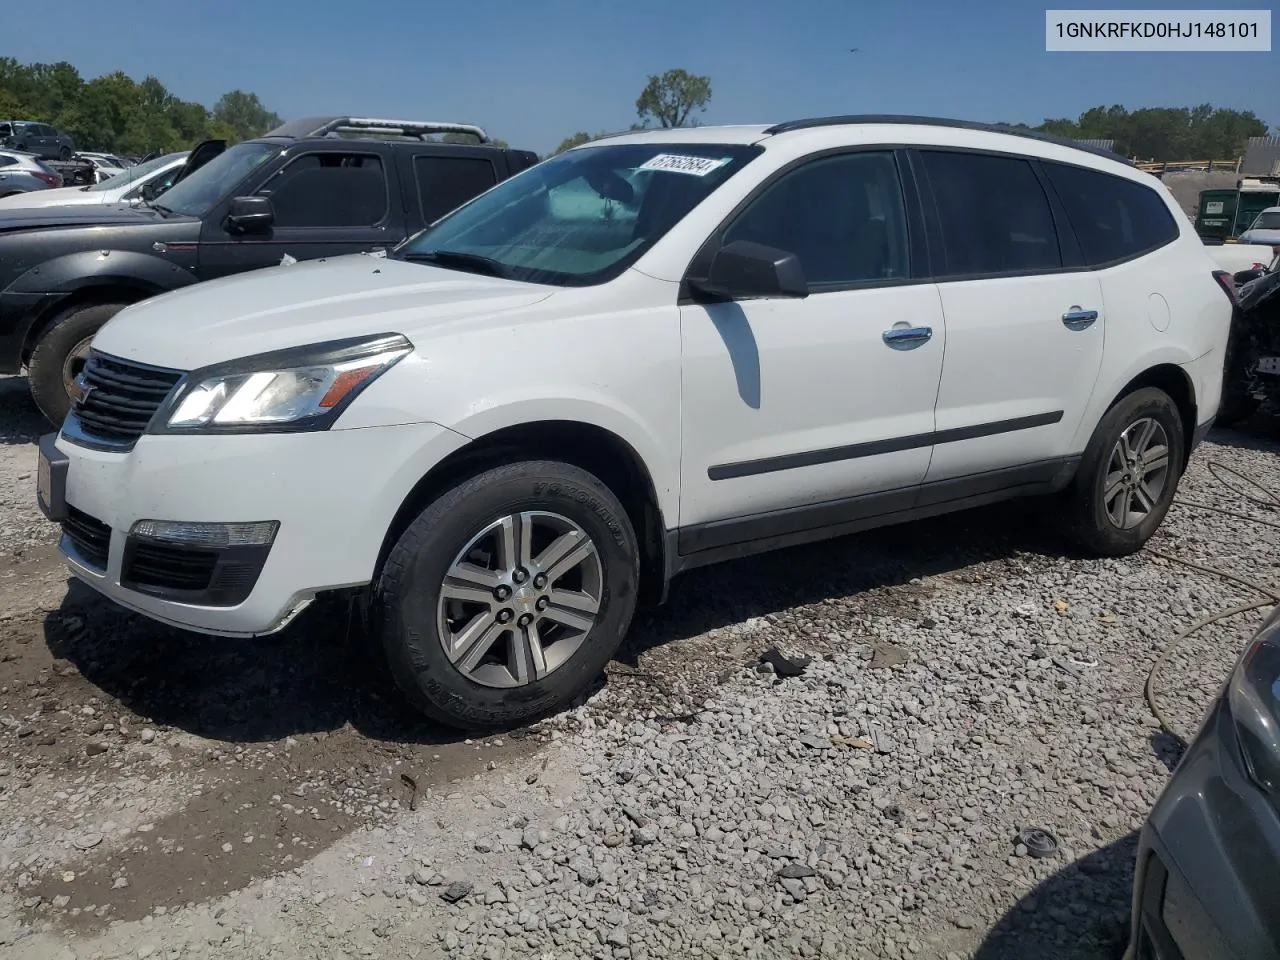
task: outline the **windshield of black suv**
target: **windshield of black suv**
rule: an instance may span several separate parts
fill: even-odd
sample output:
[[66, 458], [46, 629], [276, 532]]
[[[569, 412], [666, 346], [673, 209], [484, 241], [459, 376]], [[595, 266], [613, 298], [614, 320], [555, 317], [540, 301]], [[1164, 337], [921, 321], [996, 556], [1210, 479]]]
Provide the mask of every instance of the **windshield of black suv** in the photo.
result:
[[392, 257], [530, 282], [566, 286], [584, 286], [604, 282], [622, 273], [698, 204], [761, 151], [746, 145], [673, 143], [633, 143], [584, 147], [552, 158], [489, 190], [397, 247]]
[[229, 148], [165, 192], [161, 203], [156, 205], [170, 212], [187, 216], [202, 217], [227, 196], [255, 169], [280, 152], [282, 146], [261, 142], [244, 142]]
[[180, 158], [184, 155], [180, 152], [165, 155], [125, 169], [124, 173], [84, 188], [89, 192], [97, 192], [117, 189], [129, 183], [145, 178], [155, 171]]

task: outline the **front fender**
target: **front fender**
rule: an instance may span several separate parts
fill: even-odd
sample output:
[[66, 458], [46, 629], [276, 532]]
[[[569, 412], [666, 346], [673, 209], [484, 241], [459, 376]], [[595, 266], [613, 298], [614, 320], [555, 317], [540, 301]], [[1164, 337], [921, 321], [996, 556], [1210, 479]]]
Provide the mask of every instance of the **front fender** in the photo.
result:
[[85, 288], [118, 286], [139, 290], [149, 295], [190, 285], [198, 281], [193, 273], [179, 264], [152, 254], [117, 250], [89, 250], [59, 256], [32, 267], [13, 280], [4, 292], [23, 295], [42, 294], [69, 294]]

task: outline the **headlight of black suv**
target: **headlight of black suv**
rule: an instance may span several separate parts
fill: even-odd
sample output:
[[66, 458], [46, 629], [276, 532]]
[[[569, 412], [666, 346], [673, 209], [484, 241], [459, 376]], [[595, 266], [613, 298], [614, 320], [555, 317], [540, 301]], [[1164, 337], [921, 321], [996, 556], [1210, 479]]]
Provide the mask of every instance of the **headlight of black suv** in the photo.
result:
[[1280, 799], [1280, 607], [1277, 607], [1239, 660], [1228, 685], [1228, 701], [1247, 771], [1252, 780], [1272, 796]]
[[336, 341], [262, 354], [196, 370], [186, 375], [178, 388], [154, 416], [149, 433], [158, 434], [296, 432], [328, 429], [360, 392], [412, 350], [412, 344], [400, 334], [384, 334], [373, 337]]

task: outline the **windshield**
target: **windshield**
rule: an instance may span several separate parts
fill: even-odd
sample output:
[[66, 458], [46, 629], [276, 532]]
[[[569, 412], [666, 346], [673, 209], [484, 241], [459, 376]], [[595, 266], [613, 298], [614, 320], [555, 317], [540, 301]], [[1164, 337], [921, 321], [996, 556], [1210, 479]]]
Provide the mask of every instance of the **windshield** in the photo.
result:
[[119, 189], [127, 184], [146, 177], [170, 163], [183, 157], [184, 153], [175, 153], [159, 157], [133, 167], [126, 168], [125, 173], [89, 186], [85, 189], [91, 192]]
[[761, 151], [747, 145], [635, 143], [586, 147], [547, 160], [479, 196], [400, 245], [392, 255], [400, 259], [436, 262], [449, 268], [482, 270], [516, 280], [565, 286], [582, 286], [605, 282], [623, 272], [705, 198]]
[[178, 214], [195, 217], [202, 217], [227, 196], [256, 168], [280, 152], [281, 146], [260, 142], [244, 142], [231, 147], [167, 190], [163, 196], [163, 208]]
[[1280, 229], [1280, 210], [1268, 210], [1261, 213], [1255, 221], [1250, 229]]

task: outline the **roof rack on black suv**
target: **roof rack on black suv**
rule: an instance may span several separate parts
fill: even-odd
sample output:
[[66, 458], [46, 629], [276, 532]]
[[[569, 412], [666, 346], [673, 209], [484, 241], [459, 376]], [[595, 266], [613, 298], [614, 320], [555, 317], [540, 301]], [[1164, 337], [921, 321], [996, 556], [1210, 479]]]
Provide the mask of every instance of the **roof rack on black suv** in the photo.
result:
[[1000, 133], [1022, 137], [1069, 147], [1132, 166], [1131, 161], [1111, 151], [1083, 144], [1076, 140], [1007, 125], [910, 115], [869, 115], [846, 115], [801, 119], [777, 124], [764, 131], [769, 135], [818, 127], [857, 124], [887, 124], [920, 125]]
[[284, 137], [298, 139], [357, 133], [380, 138], [390, 137], [420, 139], [444, 133], [459, 133], [472, 135], [481, 143], [490, 142], [486, 131], [477, 125], [443, 121], [413, 121], [396, 119], [341, 117], [315, 117], [290, 121], [268, 132], [264, 137]]

